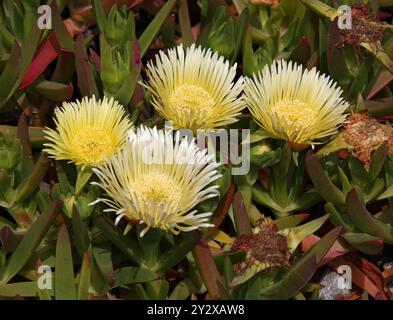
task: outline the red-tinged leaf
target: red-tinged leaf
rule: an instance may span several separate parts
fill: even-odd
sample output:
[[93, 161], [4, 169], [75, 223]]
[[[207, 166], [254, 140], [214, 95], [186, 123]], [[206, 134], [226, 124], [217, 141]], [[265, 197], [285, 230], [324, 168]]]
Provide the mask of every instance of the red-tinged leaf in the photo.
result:
[[252, 229], [249, 217], [247, 212], [245, 206], [242, 195], [238, 190], [234, 195], [233, 204], [234, 218], [236, 226], [236, 232], [238, 237], [242, 236], [243, 235], [248, 235], [252, 233]]
[[385, 97], [387, 98], [382, 98], [377, 100], [367, 101], [365, 103], [365, 107], [370, 114], [374, 117], [377, 117], [386, 120], [392, 120], [393, 108], [393, 97]]
[[89, 26], [88, 25], [78, 21], [73, 20], [72, 18], [69, 18], [63, 21], [66, 28], [69, 34], [74, 38], [81, 33], [87, 30]]
[[350, 260], [345, 257], [338, 257], [335, 259], [330, 261], [328, 264], [330, 267], [337, 271], [343, 265], [348, 265], [351, 269], [352, 282], [364, 290], [368, 292], [374, 298], [378, 296], [380, 298], [386, 300], [388, 299], [385, 293], [379, 289], [375, 283], [368, 277]]
[[27, 118], [24, 113], [21, 113], [20, 118], [19, 116], [17, 131], [17, 136], [20, 141], [22, 144], [23, 148], [24, 156], [31, 160], [32, 156], [32, 148], [29, 137], [29, 131]]
[[228, 191], [220, 202], [218, 206], [213, 215], [210, 223], [214, 224], [214, 228], [213, 228], [209, 230], [209, 234], [210, 234], [221, 225], [225, 218], [229, 210], [232, 203], [235, 192], [235, 187], [233, 183], [232, 182]]
[[73, 95], [73, 88], [72, 84], [67, 85], [60, 83], [49, 81], [43, 81], [34, 86], [35, 91], [45, 97], [52, 101], [58, 102], [62, 102], [67, 101], [71, 99]]
[[377, 75], [373, 81], [371, 87], [367, 95], [366, 100], [370, 100], [371, 99], [390, 83], [393, 79], [393, 74], [389, 71], [384, 68], [380, 68]]
[[57, 41], [55, 34], [51, 33], [48, 39], [44, 43], [38, 51], [36, 55], [24, 76], [19, 89], [24, 89], [30, 85], [37, 77], [41, 75], [46, 68], [57, 58], [60, 52], [60, 47]]
[[210, 296], [215, 299], [223, 299], [227, 298], [228, 294], [223, 281], [219, 272], [209, 247], [204, 236], [202, 236], [197, 244], [194, 248], [194, 254], [196, 262], [203, 280], [208, 290]]
[[320, 267], [339, 256], [341, 256], [349, 252], [349, 249], [343, 248], [336, 240], [342, 231], [342, 227], [338, 227], [328, 232], [324, 237], [320, 238], [314, 235], [308, 236], [302, 243], [302, 251], [308, 254], [314, 254], [316, 255], [318, 267]]
[[133, 57], [132, 64], [133, 68], [140, 71], [141, 67], [141, 53], [138, 39], [135, 38], [133, 44]]
[[97, 72], [100, 73], [101, 73], [101, 59], [99, 55], [91, 48], [89, 48], [89, 54], [90, 52], [89, 58], [90, 56], [90, 60], [94, 65], [95, 67]]
[[[356, 258], [350, 260], [352, 261], [372, 280], [381, 291], [385, 291], [385, 287], [384, 281], [383, 278], [382, 273], [378, 267], [374, 264], [368, 260], [364, 258], [356, 256]], [[388, 291], [388, 287], [387, 289], [386, 291]]]
[[75, 58], [74, 53], [71, 52], [66, 50], [61, 50], [58, 58], [56, 67], [51, 79], [51, 81], [65, 84], [69, 84], [71, 82], [73, 75], [75, 71]]
[[84, 43], [84, 38], [82, 34], [79, 34], [76, 39], [75, 60], [75, 64], [77, 73], [78, 81], [78, 85], [81, 95], [84, 96], [90, 97], [94, 95], [97, 97], [99, 97], [94, 78], [92, 74], [92, 71], [89, 66], [86, 50]]
[[0, 234], [0, 241], [2, 245], [2, 251], [6, 253], [10, 253], [13, 252], [20, 242], [24, 235], [19, 232], [16, 232], [11, 228], [9, 226], [5, 226], [1, 229]]
[[338, 43], [340, 34], [340, 30], [338, 26], [337, 19], [336, 19], [330, 23], [328, 33], [327, 61], [328, 61], [329, 72], [332, 77], [337, 81], [341, 83], [347, 79], [350, 73], [345, 62], [345, 57], [341, 48], [337, 48], [336, 44]]
[[391, 281], [393, 280], [393, 268], [390, 268], [386, 269], [386, 270], [382, 272], [382, 276], [384, 280], [384, 281], [386, 284]]

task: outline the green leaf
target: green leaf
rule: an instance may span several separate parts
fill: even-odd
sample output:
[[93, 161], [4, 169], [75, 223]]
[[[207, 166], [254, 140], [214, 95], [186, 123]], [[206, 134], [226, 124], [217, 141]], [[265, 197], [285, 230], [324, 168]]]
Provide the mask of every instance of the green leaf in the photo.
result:
[[60, 83], [49, 81], [44, 80], [34, 86], [34, 90], [39, 94], [51, 100], [52, 101], [61, 103], [62, 102], [67, 101], [71, 99], [73, 94], [73, 89], [72, 85], [68, 85]]
[[53, 29], [56, 35], [56, 38], [61, 47], [62, 48], [67, 50], [71, 52], [74, 52], [75, 48], [75, 44], [73, 39], [67, 30], [57, 6], [56, 1], [54, 1], [52, 5], [52, 11]]
[[79, 195], [82, 191], [85, 186], [93, 174], [92, 168], [88, 167], [83, 168], [79, 166], [77, 168], [77, 179], [75, 189], [75, 195]]
[[284, 217], [279, 218], [275, 220], [275, 223], [279, 231], [287, 228], [291, 228], [296, 226], [309, 216], [307, 215], [309, 214], [298, 214], [296, 215], [292, 215]]
[[288, 248], [294, 251], [301, 242], [308, 236], [312, 234], [320, 228], [326, 221], [330, 217], [327, 213], [326, 215], [302, 225], [288, 229], [285, 229], [279, 232], [287, 235], [287, 240]]
[[73, 209], [72, 226], [72, 228], [73, 242], [81, 257], [84, 257], [84, 253], [90, 246], [91, 241], [90, 236], [87, 225], [81, 219], [79, 212], [77, 208], [74, 203]]
[[313, 255], [305, 259], [299, 260], [284, 276], [281, 280], [274, 284], [262, 289], [260, 292], [262, 299], [269, 300], [285, 300], [290, 298], [296, 295], [310, 280], [314, 274], [317, 268], [317, 263], [315, 255]]
[[10, 73], [8, 74], [3, 72], [3, 73], [0, 79], [0, 108], [4, 105], [11, 96], [15, 93], [19, 86], [33, 58], [40, 40], [41, 38], [41, 31], [38, 27], [36, 23], [34, 23], [24, 42], [22, 43], [22, 47], [15, 43], [11, 56], [15, 55], [14, 59], [9, 59], [9, 69], [7, 69]]
[[96, 21], [97, 19], [97, 24], [101, 32], [105, 32], [104, 31], [106, 28], [107, 18], [104, 9], [102, 5], [102, 1], [98, 0], [93, 0], [92, 3], [93, 8], [95, 13]]
[[20, 185], [16, 191], [15, 196], [12, 202], [12, 206], [13, 205], [17, 204], [27, 199], [38, 187], [45, 175], [49, 168], [50, 160], [45, 152], [42, 152], [38, 160], [34, 166], [33, 171], [29, 177]]
[[97, 227], [101, 229], [104, 233], [107, 238], [115, 245], [127, 256], [134, 261], [140, 265], [143, 263], [142, 253], [140, 248], [135, 240], [126, 235], [123, 235], [121, 231], [107, 218], [101, 215], [101, 216], [96, 217], [94, 221]]
[[388, 198], [393, 197], [393, 185], [389, 186], [377, 199], [378, 200], [382, 200]]
[[77, 299], [80, 300], [87, 300], [88, 298], [91, 274], [91, 266], [90, 257], [88, 253], [84, 252], [83, 256], [83, 260], [82, 264], [79, 278], [78, 287]]
[[352, 189], [347, 196], [346, 205], [346, 209], [351, 218], [353, 222], [361, 231], [380, 238], [384, 239], [384, 241], [390, 244], [393, 244], [393, 228], [375, 218], [369, 213], [364, 205], [361, 201], [357, 192], [356, 189]]
[[378, 149], [374, 151], [371, 157], [370, 167], [368, 171], [372, 180], [374, 180], [378, 177], [380, 172], [381, 172], [382, 168], [389, 151], [387, 146], [384, 142]]
[[352, 181], [355, 184], [363, 188], [364, 188], [371, 182], [371, 178], [369, 174], [366, 170], [361, 162], [356, 158], [350, 157], [348, 161], [348, 165], [350, 170]]
[[336, 226], [342, 226], [344, 227], [346, 231], [355, 231], [356, 229], [352, 222], [347, 216], [347, 215], [342, 213], [341, 211], [337, 211], [333, 204], [329, 202], [327, 203], [326, 203], [324, 207], [326, 212], [329, 213], [331, 222]]
[[122, 85], [115, 95], [115, 97], [122, 105], [127, 106], [130, 102], [133, 96], [137, 82], [139, 77], [139, 73], [135, 70], [131, 70], [129, 75], [127, 76]]
[[235, 25], [235, 46], [231, 61], [232, 65], [236, 60], [239, 54], [242, 49], [244, 39], [247, 29], [249, 18], [249, 9], [245, 8], [241, 13]]
[[352, 146], [347, 143], [343, 137], [343, 133], [339, 133], [335, 138], [320, 149], [316, 154], [319, 156], [326, 156], [334, 152], [344, 149], [349, 150], [347, 149], [352, 149]]
[[16, 249], [11, 256], [5, 269], [4, 273], [1, 277], [0, 284], [1, 285], [5, 284], [17, 274], [24, 266], [30, 258], [34, 252], [35, 248], [39, 245], [41, 241], [47, 232], [52, 223], [60, 211], [62, 204], [61, 200], [54, 200], [51, 205], [45, 212], [41, 214], [38, 218], [31, 226], [29, 230], [28, 230]]
[[138, 40], [140, 45], [141, 57], [146, 53], [150, 45], [154, 40], [166, 18], [171, 11], [177, 0], [168, 0], [158, 13], [153, 20], [149, 25], [144, 31]]
[[7, 297], [12, 298], [17, 296], [21, 296], [26, 298], [29, 297], [36, 297], [37, 295], [37, 283], [34, 281], [30, 281], [28, 282], [21, 282], [3, 285], [4, 286], [0, 286], [0, 296], [3, 297]]
[[356, 233], [346, 233], [342, 235], [342, 236], [351, 246], [360, 251], [366, 254], [373, 255], [375, 255], [380, 254], [383, 248], [383, 239], [376, 237], [368, 235], [370, 234]]
[[312, 154], [312, 152], [308, 152], [306, 156], [306, 165], [307, 171], [312, 181], [315, 188], [326, 202], [330, 202], [336, 205], [341, 206], [345, 206], [345, 197], [342, 191], [337, 188], [330, 179], [327, 174], [323, 168], [316, 155]]
[[182, 38], [182, 42], [185, 47], [189, 46], [194, 42], [189, 12], [188, 7], [187, 0], [182, 0], [178, 1], [178, 8], [179, 22]]
[[77, 296], [76, 294], [75, 281], [73, 267], [73, 262], [70, 241], [66, 225], [64, 223], [60, 228], [57, 241], [56, 250], [55, 275], [55, 294], [56, 300], [75, 300]]
[[278, 204], [275, 202], [268, 192], [264, 191], [259, 185], [257, 185], [253, 188], [252, 193], [252, 197], [254, 201], [278, 212], [286, 213], [284, 209]]
[[150, 270], [145, 268], [135, 267], [124, 267], [116, 270], [115, 273], [115, 278], [116, 280], [113, 288], [119, 287], [131, 284], [148, 282], [157, 279], [157, 274]]
[[300, 2], [313, 11], [319, 15], [328, 18], [332, 21], [338, 16], [338, 11], [324, 3], [318, 0], [300, 0]]
[[157, 261], [156, 267], [153, 271], [159, 272], [163, 272], [167, 270], [180, 262], [184, 258], [186, 254], [192, 250], [192, 249], [200, 239], [200, 233], [196, 231], [188, 232], [182, 236], [182, 238], [176, 240], [175, 245], [171, 247], [171, 248], [161, 255]]
[[0, 109], [10, 97], [10, 92], [12, 92], [12, 88], [14, 84], [17, 80], [19, 72], [19, 68], [15, 67], [21, 65], [22, 61], [22, 49], [18, 43], [14, 41], [13, 47], [6, 65], [0, 78]]

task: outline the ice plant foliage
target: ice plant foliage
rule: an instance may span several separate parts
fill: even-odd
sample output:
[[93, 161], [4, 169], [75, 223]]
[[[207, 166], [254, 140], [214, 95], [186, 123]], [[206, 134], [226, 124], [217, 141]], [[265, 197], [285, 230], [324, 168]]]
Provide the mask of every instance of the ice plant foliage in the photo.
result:
[[101, 187], [110, 198], [99, 199], [95, 202], [103, 202], [110, 207], [106, 212], [115, 212], [117, 215], [116, 224], [124, 217], [130, 224], [143, 222], [146, 226], [141, 233], [141, 236], [151, 228], [157, 228], [177, 234], [181, 231], [189, 231], [202, 227], [213, 226], [208, 223], [211, 212], [199, 213], [193, 209], [198, 203], [218, 195], [217, 186], [212, 183], [221, 176], [216, 172], [219, 164], [214, 161], [212, 156], [207, 154], [207, 150], [198, 148], [194, 140], [190, 141], [176, 134], [174, 138], [172, 132], [148, 128], [141, 126], [136, 133], [130, 132], [130, 138], [124, 148], [105, 160], [102, 164], [93, 169], [99, 179], [95, 184]]
[[245, 93], [245, 99], [252, 114], [261, 127], [272, 137], [285, 140], [297, 145], [307, 145], [317, 143], [323, 138], [327, 137], [336, 132], [338, 127], [343, 123], [346, 117], [344, 113], [350, 104], [345, 102], [341, 96], [342, 91], [329, 76], [321, 75], [315, 68], [306, 71], [302, 66], [294, 63], [281, 60], [275, 62], [270, 66], [266, 66], [251, 78], [246, 78]]
[[56, 131], [47, 127], [45, 131], [46, 137], [49, 142], [45, 144], [47, 153], [57, 160], [67, 160], [81, 166], [89, 166], [100, 163], [107, 157], [125, 144], [128, 131], [132, 126], [129, 120], [126, 116], [124, 108], [116, 100], [107, 98], [97, 101], [94, 96], [74, 103], [64, 103], [63, 106], [55, 111], [55, 117]]
[[236, 71], [236, 63], [233, 67], [222, 57], [208, 49], [203, 49], [194, 45], [186, 49], [180, 45], [166, 53], [162, 50], [156, 57], [155, 65], [151, 60], [147, 65], [147, 73], [149, 80], [145, 87], [152, 93], [152, 103], [156, 110], [165, 118], [173, 122], [175, 129], [185, 128], [193, 130], [217, 128], [237, 121], [236, 117], [245, 106], [244, 102], [240, 96], [243, 88], [243, 78], [241, 77], [235, 83]]

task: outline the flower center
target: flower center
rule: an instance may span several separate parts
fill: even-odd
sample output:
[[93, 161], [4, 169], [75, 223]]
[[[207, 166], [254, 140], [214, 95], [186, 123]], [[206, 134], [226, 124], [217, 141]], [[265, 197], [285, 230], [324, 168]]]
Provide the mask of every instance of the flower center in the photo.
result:
[[180, 202], [182, 191], [178, 184], [170, 177], [164, 174], [153, 172], [144, 175], [137, 181], [131, 184], [131, 189], [138, 197], [141, 202], [146, 205], [149, 203], [156, 202], [156, 204], [167, 203], [179, 204]]
[[316, 115], [315, 110], [305, 103], [299, 100], [295, 100], [283, 99], [274, 105], [272, 111], [276, 113], [281, 119], [285, 120], [288, 125], [306, 128], [314, 124]]
[[89, 127], [82, 130], [75, 134], [74, 142], [74, 146], [81, 157], [86, 163], [91, 163], [100, 162], [104, 157], [109, 155], [112, 151], [112, 145], [109, 135], [100, 128], [93, 127]]
[[214, 101], [210, 94], [206, 90], [201, 87], [187, 84], [184, 84], [175, 89], [175, 90], [170, 97], [170, 105], [177, 109], [194, 111], [205, 110], [209, 109], [214, 106]]

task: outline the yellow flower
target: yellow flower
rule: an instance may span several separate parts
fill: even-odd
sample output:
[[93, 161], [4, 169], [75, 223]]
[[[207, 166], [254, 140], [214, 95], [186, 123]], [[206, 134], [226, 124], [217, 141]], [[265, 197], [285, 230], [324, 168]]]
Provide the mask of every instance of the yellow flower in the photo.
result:
[[100, 181], [92, 183], [97, 185], [105, 191], [110, 199], [98, 199], [93, 204], [102, 202], [109, 206], [106, 212], [114, 212], [118, 215], [116, 219], [116, 225], [124, 216], [130, 224], [139, 223], [147, 224], [141, 233], [141, 237], [150, 228], [157, 228], [170, 231], [177, 235], [180, 231], [189, 231], [202, 227], [208, 227], [213, 226], [208, 223], [211, 212], [197, 214], [197, 210], [192, 210], [198, 203], [218, 195], [217, 186], [210, 184], [221, 176], [216, 172], [219, 164], [214, 161], [212, 155], [208, 155], [206, 149], [200, 150], [194, 140], [189, 142], [186, 138], [180, 139], [179, 135], [175, 134], [175, 139], [170, 131], [166, 131], [141, 127], [136, 134], [130, 131], [130, 138], [125, 147], [93, 169]]
[[55, 116], [56, 131], [48, 128], [44, 131], [49, 142], [44, 145], [47, 147], [44, 151], [57, 160], [67, 160], [83, 167], [101, 163], [105, 157], [107, 157], [125, 144], [127, 137], [127, 132], [132, 126], [129, 120], [126, 116], [124, 108], [116, 101], [112, 97], [109, 101], [106, 97], [102, 100], [96, 101], [94, 95], [92, 99], [84, 98], [81, 102], [71, 103], [64, 103], [63, 106], [55, 111]]
[[342, 91], [329, 76], [322, 75], [314, 68], [310, 70], [304, 70], [302, 66], [295, 63], [282, 61], [274, 61], [273, 66], [266, 66], [261, 72], [246, 80], [244, 96], [252, 115], [269, 136], [291, 142], [295, 146], [306, 146], [310, 144], [318, 143], [320, 139], [327, 137], [336, 132], [339, 126], [344, 122], [346, 117], [344, 113], [349, 105], [341, 98]]
[[147, 73], [149, 81], [146, 87], [152, 94], [152, 103], [156, 110], [166, 119], [172, 121], [175, 129], [187, 128], [195, 131], [199, 129], [211, 129], [227, 125], [237, 121], [236, 117], [245, 106], [244, 102], [240, 96], [243, 88], [243, 80], [242, 76], [237, 82], [233, 82], [236, 75], [236, 65], [230, 67], [229, 62], [216, 53], [212, 53], [210, 49], [203, 49], [194, 45], [186, 49], [181, 45], [168, 51], [166, 55], [162, 50], [156, 57], [156, 65], [150, 61], [147, 65]]

